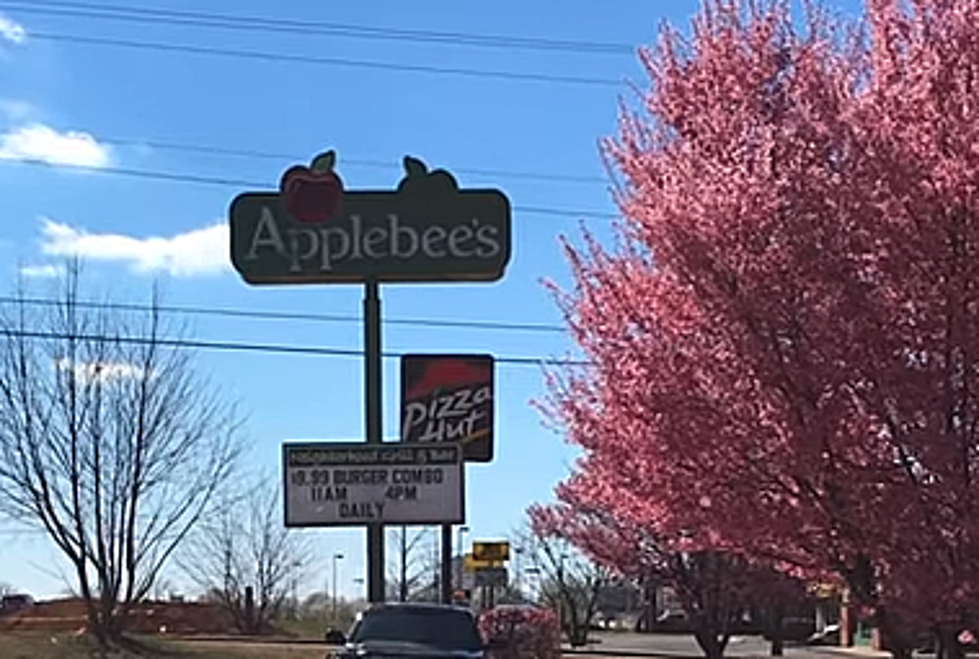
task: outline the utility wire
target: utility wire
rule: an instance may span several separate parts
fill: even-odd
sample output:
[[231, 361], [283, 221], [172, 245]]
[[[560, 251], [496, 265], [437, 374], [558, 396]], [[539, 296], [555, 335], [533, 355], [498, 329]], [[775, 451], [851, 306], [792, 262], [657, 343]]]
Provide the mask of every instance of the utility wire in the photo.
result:
[[344, 38], [402, 41], [416, 43], [432, 43], [448, 45], [578, 53], [583, 54], [634, 55], [636, 49], [628, 44], [499, 35], [487, 35], [459, 32], [402, 29], [256, 16], [242, 16], [223, 13], [201, 12], [95, 3], [65, 2], [42, 0], [31, 0], [31, 2], [0, 2], [0, 7], [29, 14], [125, 21], [141, 24], [175, 25], [195, 27], [210, 27], [222, 29], [319, 36], [336, 36]]
[[512, 81], [599, 86], [622, 88], [624, 82], [607, 79], [519, 72], [515, 71], [498, 71], [452, 67], [445, 67], [362, 60], [357, 59], [294, 54], [204, 46], [102, 37], [86, 36], [39, 31], [31, 31], [30, 38], [41, 40], [87, 45], [126, 48], [175, 53], [230, 57], [277, 62], [348, 67], [366, 69], [463, 76], [479, 78], [491, 78]]
[[[363, 357], [365, 353], [363, 349], [353, 349], [261, 343], [252, 343], [188, 339], [170, 339], [159, 337], [109, 336], [97, 334], [26, 330], [0, 330], [0, 337], [48, 340], [68, 340], [91, 341], [140, 345], [152, 345], [173, 348], [189, 348], [222, 351], [231, 351], [338, 357]], [[504, 356], [494, 358], [495, 363], [517, 366], [541, 366], [545, 365], [588, 366], [587, 362], [535, 357], [515, 356]], [[384, 351], [381, 356], [386, 359], [398, 359], [406, 353]]]
[[[97, 168], [69, 165], [60, 165], [60, 167], [71, 169], [79, 169], [92, 173], [113, 175], [154, 180], [188, 183], [254, 190], [270, 190], [274, 188], [274, 184], [243, 179], [174, 173], [132, 168], [108, 167]], [[617, 215], [613, 213], [555, 208], [548, 207], [515, 205], [512, 210], [528, 214], [581, 219], [591, 218], [596, 219], [617, 219]], [[49, 163], [34, 159], [23, 159], [15, 162], [38, 167], [50, 167]]]
[[[238, 149], [160, 141], [143, 141], [119, 138], [100, 138], [103, 143], [119, 145], [144, 146], [156, 149], [206, 154], [268, 159], [296, 159], [291, 155], [245, 149]], [[484, 169], [457, 169], [458, 172], [484, 176], [520, 178], [572, 183], [610, 183], [606, 179], [596, 176], [557, 174], [534, 172], [520, 172]], [[83, 3], [39, 2], [37, 4], [55, 7], [81, 8], [98, 11], [125, 11], [136, 14], [157, 13], [182, 16], [186, 20], [196, 20], [220, 15], [191, 12], [170, 12], [166, 10], [152, 10], [132, 9], [115, 5], [88, 5]], [[240, 185], [241, 181], [228, 178], [130, 170], [116, 170], [116, 174], [147, 178], [221, 185]], [[68, 35], [46, 35], [42, 33], [32, 33], [34, 37], [61, 39], [90, 43], [100, 40], [87, 37], [79, 37]], [[377, 160], [350, 159], [351, 164], [375, 167], [394, 168], [395, 163]], [[564, 212], [554, 213], [535, 208], [530, 212], [564, 216], [579, 214]], [[0, 7], [26, 7], [24, 3], [0, 1]], [[263, 21], [267, 19], [243, 19], [232, 16], [223, 16], [228, 20]], [[294, 27], [305, 26], [299, 21], [284, 21]], [[437, 33], [419, 32], [423, 34], [459, 36], [455, 33]], [[574, 47], [582, 46], [581, 42], [559, 42]], [[137, 47], [145, 44], [126, 41], [125, 44]], [[368, 28], [363, 30], [386, 30], [382, 28]], [[415, 33], [412, 31], [398, 31], [394, 32]], [[323, 24], [328, 26], [337, 27], [332, 24]]]
[[[229, 308], [210, 308], [189, 306], [145, 305], [130, 303], [120, 303], [85, 301], [74, 301], [74, 305], [81, 308], [144, 312], [159, 311], [165, 313], [273, 320], [350, 323], [361, 323], [361, 317], [353, 315], [325, 314], [302, 312], [279, 312], [263, 310], [248, 310]], [[558, 325], [527, 323], [511, 323], [491, 321], [461, 321], [413, 318], [383, 318], [382, 322], [387, 325], [395, 325], [437, 328], [556, 333], [564, 333], [566, 329]], [[24, 304], [32, 306], [53, 307], [60, 307], [63, 303], [52, 298], [0, 296], [0, 304]]]
[[[235, 157], [295, 162], [302, 160], [308, 156], [250, 149], [231, 148], [210, 145], [192, 144], [168, 141], [140, 140], [130, 138], [98, 136], [98, 142], [115, 146], [145, 147], [158, 150]], [[602, 184], [610, 185], [609, 179], [596, 176], [472, 168], [453, 168], [453, 172], [480, 176], [573, 183]], [[361, 159], [343, 157], [342, 162], [346, 164], [387, 169], [401, 169], [401, 163], [385, 160]]]

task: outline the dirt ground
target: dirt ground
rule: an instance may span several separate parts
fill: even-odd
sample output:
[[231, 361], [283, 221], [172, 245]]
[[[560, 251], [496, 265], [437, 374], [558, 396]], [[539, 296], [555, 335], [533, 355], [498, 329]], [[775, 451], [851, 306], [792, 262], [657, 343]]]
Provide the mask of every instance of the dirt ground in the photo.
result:
[[[138, 636], [147, 644], [137, 652], [120, 652], [110, 655], [111, 659], [157, 659], [325, 659], [327, 651], [326, 645], [253, 643], [244, 639], [234, 639], [238, 634], [229, 615], [217, 605], [188, 602], [146, 602], [130, 610], [129, 632]], [[86, 615], [84, 603], [77, 599], [62, 599], [37, 603], [20, 611], [0, 615], [0, 659], [74, 659], [99, 656], [86, 633]], [[227, 641], [188, 641], [195, 637], [229, 637]]]
[[[211, 634], [225, 635], [236, 633], [229, 615], [216, 605], [184, 602], [147, 602], [133, 608], [130, 613], [131, 618], [129, 629], [136, 633], [147, 634], [178, 634], [182, 635]], [[86, 625], [85, 603], [77, 599], [63, 599], [41, 602], [21, 611], [0, 616], [0, 633], [11, 631], [69, 633], [84, 630]]]

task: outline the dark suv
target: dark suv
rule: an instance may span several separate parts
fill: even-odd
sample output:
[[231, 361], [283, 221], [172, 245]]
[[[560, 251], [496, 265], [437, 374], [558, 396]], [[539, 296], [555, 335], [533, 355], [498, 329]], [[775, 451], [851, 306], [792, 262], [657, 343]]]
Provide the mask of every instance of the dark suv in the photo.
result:
[[379, 657], [392, 657], [482, 659], [487, 655], [473, 613], [468, 609], [456, 606], [412, 603], [390, 603], [373, 605], [358, 616], [343, 647], [334, 655], [339, 659]]

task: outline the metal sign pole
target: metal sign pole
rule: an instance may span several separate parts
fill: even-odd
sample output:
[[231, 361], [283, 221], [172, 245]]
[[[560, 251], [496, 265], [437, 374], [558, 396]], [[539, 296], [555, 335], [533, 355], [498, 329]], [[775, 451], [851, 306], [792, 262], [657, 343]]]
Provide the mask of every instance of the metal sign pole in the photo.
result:
[[453, 594], [452, 563], [452, 524], [442, 524], [441, 529], [441, 600], [443, 604], [452, 604]]
[[[368, 444], [379, 444], [383, 442], [382, 427], [382, 392], [381, 315], [379, 284], [375, 278], [368, 278], [365, 282], [363, 306], [364, 321], [366, 440]], [[385, 546], [384, 527], [382, 523], [369, 524], [367, 531], [367, 554], [368, 598], [371, 603], [380, 603], [385, 601], [385, 575], [384, 562]]]

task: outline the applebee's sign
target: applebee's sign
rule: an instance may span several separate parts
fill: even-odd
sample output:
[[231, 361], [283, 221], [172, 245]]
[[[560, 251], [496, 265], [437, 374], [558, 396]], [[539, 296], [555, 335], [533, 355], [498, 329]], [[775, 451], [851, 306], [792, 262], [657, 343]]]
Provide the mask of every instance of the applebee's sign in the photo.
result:
[[245, 281], [252, 284], [360, 282], [370, 279], [383, 282], [493, 281], [501, 279], [511, 255], [511, 206], [506, 196], [496, 189], [460, 189], [454, 177], [444, 170], [429, 171], [422, 161], [409, 157], [404, 158], [405, 175], [394, 191], [347, 191], [334, 169], [336, 154], [331, 150], [314, 158], [309, 166], [295, 165], [282, 175], [278, 192], [247, 192], [236, 197], [230, 207], [231, 258], [233, 264]]

